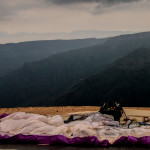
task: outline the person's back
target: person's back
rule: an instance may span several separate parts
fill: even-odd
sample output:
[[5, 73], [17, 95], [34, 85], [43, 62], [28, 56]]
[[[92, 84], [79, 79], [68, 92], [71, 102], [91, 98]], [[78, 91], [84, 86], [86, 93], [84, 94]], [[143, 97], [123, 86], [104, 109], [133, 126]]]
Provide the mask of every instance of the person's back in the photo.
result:
[[114, 118], [114, 120], [119, 121], [120, 121], [120, 119], [123, 113], [123, 109], [122, 108], [119, 104], [115, 102], [110, 101], [106, 103], [101, 107], [101, 109], [99, 111], [100, 113], [105, 114], [112, 115]]

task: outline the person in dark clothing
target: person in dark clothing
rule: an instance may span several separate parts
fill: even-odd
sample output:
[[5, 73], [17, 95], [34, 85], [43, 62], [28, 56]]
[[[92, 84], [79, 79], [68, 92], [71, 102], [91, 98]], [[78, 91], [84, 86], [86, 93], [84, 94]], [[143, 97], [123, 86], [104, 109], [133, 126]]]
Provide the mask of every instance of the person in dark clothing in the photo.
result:
[[[102, 114], [106, 114], [111, 115], [113, 116], [115, 121], [120, 121], [120, 119], [123, 113], [124, 112], [122, 107], [118, 103], [110, 101], [111, 102], [106, 103], [100, 108], [99, 112]], [[94, 113], [90, 113], [90, 114], [79, 115], [77, 114], [73, 114], [66, 120], [64, 120], [64, 123], [67, 123], [78, 120], [83, 120], [89, 116], [93, 114]]]
[[113, 116], [115, 121], [120, 121], [120, 119], [123, 113], [123, 109], [120, 105], [120, 104], [115, 102], [109, 101], [111, 102], [104, 103], [104, 105], [100, 108], [99, 112], [103, 114], [113, 115], [111, 116]]

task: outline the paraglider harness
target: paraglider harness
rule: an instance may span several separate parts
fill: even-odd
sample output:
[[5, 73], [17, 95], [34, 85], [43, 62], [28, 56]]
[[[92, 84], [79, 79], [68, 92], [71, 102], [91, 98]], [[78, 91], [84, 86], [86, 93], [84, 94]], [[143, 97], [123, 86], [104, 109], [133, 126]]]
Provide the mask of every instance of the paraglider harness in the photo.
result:
[[103, 114], [113, 115], [111, 116], [113, 116], [115, 121], [120, 121], [120, 119], [123, 113], [125, 113], [123, 109], [120, 105], [119, 103], [113, 102], [106, 102], [108, 103], [104, 103], [104, 105], [100, 108], [99, 112]]

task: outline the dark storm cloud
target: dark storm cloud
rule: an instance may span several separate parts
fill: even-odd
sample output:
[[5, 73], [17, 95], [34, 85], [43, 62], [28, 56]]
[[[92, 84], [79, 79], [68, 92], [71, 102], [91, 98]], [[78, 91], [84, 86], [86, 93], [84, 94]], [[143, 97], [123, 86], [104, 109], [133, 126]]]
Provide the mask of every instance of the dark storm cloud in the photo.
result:
[[95, 2], [100, 3], [104, 5], [110, 5], [124, 3], [129, 3], [143, 1], [141, 0], [45, 0], [48, 2], [52, 2], [59, 5], [65, 4], [69, 4], [82, 3], [88, 3]]
[[[88, 4], [92, 3], [96, 3], [97, 4], [93, 9], [91, 13], [96, 14], [97, 14], [109, 11], [107, 8], [121, 4], [123, 4], [135, 2], [147, 2], [150, 0], [26, 0], [28, 1], [22, 0], [0, 0], [0, 21], [8, 20], [13, 19], [11, 18], [15, 16], [18, 14], [23, 11], [27, 10], [31, 10], [35, 8], [50, 8], [54, 6], [52, 5], [51, 7], [51, 3], [52, 4], [59, 6], [68, 5], [72, 5], [76, 4], [75, 6], [77, 9], [79, 5], [82, 4], [83, 4], [82, 7], [84, 7], [84, 4], [88, 3]], [[46, 5], [49, 3], [50, 5]], [[66, 8], [67, 10], [67, 7]]]
[[[115, 10], [119, 8], [114, 8], [117, 7], [121, 4], [129, 4], [141, 2], [147, 2], [150, 0], [45, 0], [46, 2], [55, 4], [56, 5], [62, 6], [65, 5], [73, 5], [77, 6], [75, 5], [79, 6], [79, 4], [83, 4], [84, 7], [84, 4], [88, 4], [92, 3], [90, 4], [94, 3], [97, 4], [93, 7], [92, 8], [91, 6], [92, 10], [90, 10], [90, 14], [91, 13], [94, 15], [101, 14], [103, 13], [115, 11]], [[129, 7], [129, 5], [122, 8], [128, 9], [126, 8]]]

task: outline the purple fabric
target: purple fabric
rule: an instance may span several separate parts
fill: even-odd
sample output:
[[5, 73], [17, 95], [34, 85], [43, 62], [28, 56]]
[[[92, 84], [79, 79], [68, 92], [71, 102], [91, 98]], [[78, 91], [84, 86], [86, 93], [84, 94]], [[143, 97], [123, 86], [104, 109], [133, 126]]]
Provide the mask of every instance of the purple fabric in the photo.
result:
[[[131, 146], [146, 147], [150, 147], [150, 136], [145, 136], [140, 138], [132, 137], [134, 136], [129, 136], [127, 137], [123, 136], [118, 139], [112, 144], [110, 144], [108, 140], [99, 141], [97, 138], [97, 137], [92, 136], [86, 137], [81, 138], [77, 137], [70, 139], [66, 137], [61, 135], [49, 136], [30, 135], [25, 135], [19, 134], [11, 137], [7, 135], [4, 136], [0, 135], [0, 144], [42, 144], [57, 145], [61, 145], [78, 146], [92, 146], [101, 147], [118, 146]], [[0, 119], [4, 117], [8, 116], [8, 114], [2, 114], [1, 116], [0, 114]]]
[[132, 137], [134, 136], [130, 136], [126, 137], [125, 136], [121, 137], [112, 144], [114, 146], [136, 146], [137, 148], [137, 146], [141, 147], [142, 146], [146, 147], [150, 147], [150, 136], [145, 136], [140, 138]]
[[9, 115], [10, 114], [1, 114], [0, 116], [0, 120], [1, 119]]
[[3, 144], [42, 144], [57, 145], [61, 145], [78, 146], [91, 146], [102, 147], [119, 146], [128, 146], [145, 147], [150, 147], [150, 136], [147, 136], [139, 138], [134, 137], [130, 136], [126, 137], [122, 137], [117, 140], [112, 144], [110, 144], [108, 140], [100, 141], [97, 139], [98, 138], [93, 136], [85, 137], [81, 138], [77, 137], [70, 139], [61, 135], [49, 136], [28, 135], [27, 135], [26, 135], [19, 134], [12, 137], [7, 136], [9, 135], [1, 136], [0, 134], [0, 143]]

